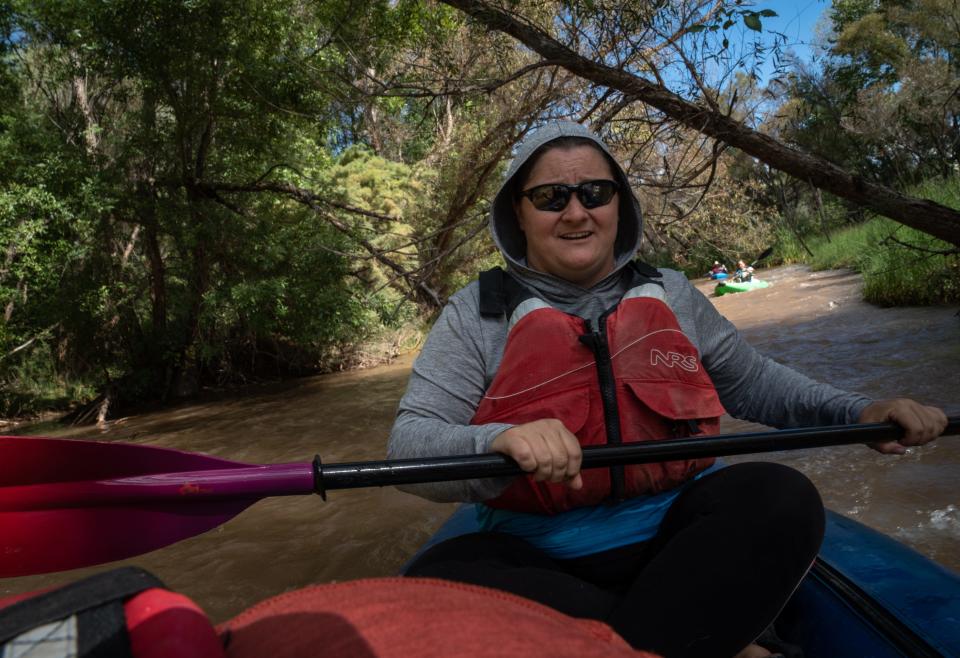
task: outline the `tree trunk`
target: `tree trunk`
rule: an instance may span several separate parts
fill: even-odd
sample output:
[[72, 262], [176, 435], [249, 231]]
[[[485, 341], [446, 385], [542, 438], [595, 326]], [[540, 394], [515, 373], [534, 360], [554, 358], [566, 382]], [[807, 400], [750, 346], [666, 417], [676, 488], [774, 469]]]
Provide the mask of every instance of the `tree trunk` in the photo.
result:
[[614, 69], [589, 59], [568, 48], [532, 24], [522, 22], [509, 13], [479, 0], [441, 0], [446, 4], [458, 8], [490, 28], [509, 34], [543, 57], [592, 82], [619, 90], [658, 109], [679, 123], [729, 144], [773, 167], [840, 197], [960, 247], [960, 213], [933, 201], [908, 197], [843, 169], [824, 158], [797, 150], [707, 107], [692, 103], [661, 86], [622, 70]]
[[99, 127], [91, 104], [88, 97], [87, 90], [86, 78], [78, 75], [72, 79], [72, 87], [76, 101], [80, 109], [85, 121], [85, 127], [83, 132], [84, 142], [89, 154], [94, 155], [98, 153], [99, 147]]
[[210, 267], [205, 238], [198, 235], [198, 242], [192, 251], [193, 271], [190, 284], [190, 301], [188, 313], [184, 325], [183, 341], [180, 347], [179, 357], [172, 383], [173, 389], [167, 391], [167, 395], [172, 394], [176, 397], [189, 397], [199, 392], [199, 365], [195, 351], [200, 335], [200, 320], [204, 295], [209, 287]]
[[821, 231], [828, 244], [832, 242], [827, 225], [825, 212], [822, 198], [821, 189], [811, 186], [818, 215]]
[[[166, 339], [167, 323], [167, 291], [165, 277], [165, 266], [160, 244], [160, 228], [157, 210], [158, 198], [154, 183], [153, 161], [146, 159], [139, 166], [136, 177], [135, 186], [140, 207], [141, 221], [145, 228], [144, 247], [150, 270], [151, 314], [153, 341]], [[155, 94], [148, 90], [144, 95], [141, 113], [146, 132], [152, 139], [156, 137], [156, 116], [157, 100]]]
[[781, 216], [784, 222], [794, 235], [797, 240], [806, 253], [812, 258], [814, 258], [814, 254], [803, 239], [802, 234], [795, 221], [796, 215], [796, 206], [791, 208], [788, 204], [782, 184], [778, 188], [778, 192], [781, 202]]

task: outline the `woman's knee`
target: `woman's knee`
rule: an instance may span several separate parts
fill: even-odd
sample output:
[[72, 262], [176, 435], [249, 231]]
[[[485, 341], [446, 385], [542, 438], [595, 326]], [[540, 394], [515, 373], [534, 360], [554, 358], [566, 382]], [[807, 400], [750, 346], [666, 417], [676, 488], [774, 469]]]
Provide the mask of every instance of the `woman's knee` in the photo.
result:
[[754, 504], [761, 508], [768, 508], [772, 514], [781, 515], [787, 510], [794, 510], [799, 513], [809, 514], [816, 518], [823, 519], [823, 503], [819, 493], [812, 481], [802, 472], [785, 465], [769, 462], [749, 462], [741, 465], [750, 469], [748, 476]]
[[822, 500], [815, 486], [805, 474], [785, 465], [768, 462], [753, 462], [740, 465], [744, 467], [745, 489], [744, 512], [750, 514], [751, 522], [774, 533], [781, 534], [785, 540], [800, 542], [797, 548], [807, 547], [807, 552], [816, 552], [823, 538], [825, 527], [825, 514]]
[[687, 517], [707, 514], [714, 515], [733, 526], [741, 525], [784, 534], [786, 538], [804, 539], [816, 550], [824, 534], [825, 518], [822, 500], [814, 484], [802, 473], [785, 465], [769, 462], [746, 462], [729, 466], [702, 479], [676, 502], [677, 512]]

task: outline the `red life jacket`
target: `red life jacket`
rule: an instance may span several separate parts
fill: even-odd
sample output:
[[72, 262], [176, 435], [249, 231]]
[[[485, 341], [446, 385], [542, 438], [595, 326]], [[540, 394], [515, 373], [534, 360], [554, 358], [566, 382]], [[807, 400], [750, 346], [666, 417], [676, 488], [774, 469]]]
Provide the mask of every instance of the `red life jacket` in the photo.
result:
[[[636, 262], [623, 275], [632, 277], [629, 288], [616, 306], [602, 314], [594, 327], [590, 321], [556, 310], [498, 268], [480, 274], [480, 314], [509, 318], [509, 332], [501, 364], [471, 422], [477, 424], [496, 422], [519, 424], [550, 418], [560, 419], [584, 446], [717, 434], [723, 409], [712, 382], [700, 362], [698, 352], [683, 333], [665, 298], [657, 269]], [[535, 481], [531, 476], [521, 476], [487, 505], [516, 511], [553, 514], [577, 507], [669, 490], [713, 464], [713, 458], [584, 470], [582, 490], [575, 491], [562, 484]]]

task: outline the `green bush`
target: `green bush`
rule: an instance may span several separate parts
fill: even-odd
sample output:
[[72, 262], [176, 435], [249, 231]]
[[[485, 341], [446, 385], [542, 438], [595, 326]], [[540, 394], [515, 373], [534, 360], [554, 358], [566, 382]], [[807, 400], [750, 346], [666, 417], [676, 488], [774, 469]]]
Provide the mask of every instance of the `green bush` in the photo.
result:
[[874, 231], [873, 238], [880, 238], [878, 242], [871, 242], [858, 260], [858, 269], [862, 272], [864, 280], [864, 297], [867, 301], [883, 306], [922, 305], [933, 305], [960, 302], [960, 259], [955, 252], [950, 254], [951, 246], [926, 234], [885, 219], [877, 219], [870, 222]]
[[[955, 246], [889, 219], [875, 217], [863, 223], [826, 234], [813, 234], [803, 237], [813, 254], [812, 258], [794, 234], [785, 228], [778, 229], [774, 263], [805, 263], [815, 270], [848, 268], [861, 273], [864, 281], [864, 300], [882, 306], [928, 305], [960, 303], [960, 257]], [[944, 179], [931, 179], [907, 191], [910, 195], [930, 199], [953, 208], [960, 208], [960, 176]]]
[[72, 381], [60, 375], [57, 371], [54, 354], [47, 343], [39, 341], [22, 351], [6, 357], [2, 363], [0, 387], [0, 417], [30, 417], [42, 411], [65, 411], [77, 401], [92, 399], [96, 394], [94, 389], [81, 382]]

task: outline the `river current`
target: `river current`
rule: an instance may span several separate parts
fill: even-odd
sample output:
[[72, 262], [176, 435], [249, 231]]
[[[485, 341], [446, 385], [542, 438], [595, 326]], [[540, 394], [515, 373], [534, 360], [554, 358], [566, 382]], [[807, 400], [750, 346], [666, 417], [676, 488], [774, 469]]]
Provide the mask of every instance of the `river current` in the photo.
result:
[[[224, 621], [260, 599], [310, 584], [394, 574], [453, 511], [454, 505], [431, 503], [389, 488], [330, 491], [326, 503], [316, 496], [265, 499], [213, 531], [123, 562], [148, 568], [170, 587], [195, 599], [215, 622]], [[957, 308], [878, 308], [860, 301], [860, 277], [845, 271], [812, 272], [798, 265], [757, 272], [772, 287], [711, 299], [759, 351], [814, 378], [877, 398], [907, 396], [945, 408], [950, 415], [960, 414], [960, 315]], [[27, 428], [29, 433], [148, 444], [198, 452], [249, 463], [309, 461], [318, 453], [326, 463], [384, 459], [388, 432], [414, 356], [406, 355], [390, 365], [261, 387], [110, 422], [99, 428]], [[730, 458], [726, 461], [773, 460], [799, 468], [816, 483], [828, 507], [882, 531], [955, 570], [960, 571], [960, 437], [946, 437], [901, 457], [881, 455], [859, 445]], [[0, 580], [0, 596], [65, 583], [122, 563], [60, 573]], [[724, 417], [723, 432], [755, 431], [763, 427]], [[698, 280], [695, 285], [709, 295], [713, 282]], [[69, 551], [69, 537], [63, 538], [63, 549]]]

